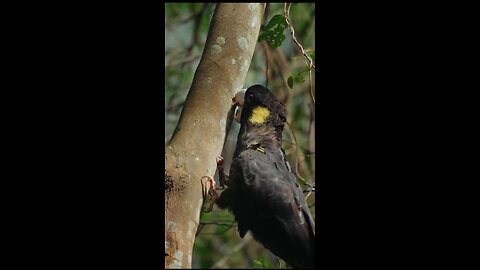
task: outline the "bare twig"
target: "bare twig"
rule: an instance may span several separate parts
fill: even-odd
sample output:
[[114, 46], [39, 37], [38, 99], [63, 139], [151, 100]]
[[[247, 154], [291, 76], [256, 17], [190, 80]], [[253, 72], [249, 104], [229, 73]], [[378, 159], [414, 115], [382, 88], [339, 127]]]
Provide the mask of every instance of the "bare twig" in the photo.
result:
[[227, 226], [226, 229], [218, 232], [208, 233], [204, 233], [198, 236], [216, 235], [221, 235], [225, 233], [227, 231], [236, 226], [233, 225], [231, 226]]
[[172, 61], [172, 62], [166, 65], [166, 69], [168, 67], [172, 67], [177, 65], [181, 65], [187, 63], [192, 62], [196, 60], [201, 56], [197, 55], [188, 55], [187, 57], [176, 61]]
[[314, 103], [315, 103], [315, 97], [313, 91], [313, 86], [312, 73], [312, 69], [309, 70], [309, 74], [310, 90], [310, 94]]
[[292, 38], [295, 43], [299, 48], [304, 56], [306, 58], [309, 69], [310, 93], [313, 101], [315, 104], [315, 99], [313, 91], [312, 75], [312, 71], [315, 67], [315, 65], [313, 61], [308, 54], [304, 49], [300, 42], [297, 39], [295, 35], [295, 31], [291, 23], [289, 18], [289, 14], [292, 3], [288, 3], [288, 9], [287, 7], [287, 3], [284, 3], [284, 16], [287, 24], [292, 35]]
[[307, 200], [310, 195], [311, 195], [313, 191], [311, 189], [305, 197], [305, 200]]
[[307, 59], [308, 63], [307, 63], [310, 69], [315, 68], [315, 66], [311, 58], [310, 57], [303, 48], [303, 47], [298, 41], [295, 35], [295, 31], [293, 27], [290, 22], [289, 16], [290, 8], [292, 4], [293, 3], [288, 3], [288, 9], [287, 7], [287, 3], [284, 3], [284, 15], [287, 23], [292, 34], [292, 37], [295, 43], [299, 48], [306, 59]]
[[315, 192], [315, 186], [310, 186], [310, 189], [304, 190], [303, 193], [309, 192], [308, 193], [305, 197], [305, 200], [309, 199], [307, 198], [313, 193], [311, 192]]
[[308, 147], [308, 151], [312, 154], [310, 160], [313, 165], [311, 168], [312, 168], [311, 173], [312, 171], [312, 179], [315, 179], [315, 173], [316, 169], [315, 162], [315, 146], [316, 148], [315, 139], [315, 131], [316, 133], [315, 124], [315, 109], [310, 102], [309, 106], [310, 110], [310, 118], [308, 134], [309, 138]]
[[303, 190], [303, 193], [311, 192], [315, 192], [315, 186], [312, 186], [307, 189]]
[[232, 222], [227, 222], [229, 223], [217, 221], [202, 221], [204, 222], [200, 222], [200, 224], [207, 225], [212, 225], [229, 226], [233, 226], [236, 225]]
[[293, 146], [294, 144], [295, 150], [295, 173], [297, 176], [302, 182], [304, 184], [311, 187], [311, 185], [299, 174], [298, 169], [298, 159], [299, 155], [297, 154], [298, 152], [298, 146], [295, 134], [289, 122], [288, 121], [286, 122], [289, 129], [287, 130], [289, 130], [294, 141]]
[[206, 226], [203, 224], [199, 224], [199, 226], [196, 233], [195, 237], [197, 237], [200, 233], [200, 231]]

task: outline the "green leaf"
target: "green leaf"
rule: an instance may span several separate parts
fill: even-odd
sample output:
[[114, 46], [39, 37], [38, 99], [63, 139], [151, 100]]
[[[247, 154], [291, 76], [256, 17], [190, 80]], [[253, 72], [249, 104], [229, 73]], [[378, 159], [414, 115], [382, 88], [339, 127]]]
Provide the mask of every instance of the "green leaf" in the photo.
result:
[[275, 26], [280, 24], [285, 23], [285, 27], [286, 27], [286, 23], [285, 18], [283, 15], [276, 15], [272, 17], [270, 21], [266, 26], [265, 29], [271, 29], [275, 27]]
[[272, 17], [268, 24], [267, 24], [262, 32], [259, 36], [259, 41], [266, 40], [270, 47], [272, 48], [276, 48], [280, 46], [283, 42], [285, 39], [284, 31], [287, 27], [288, 26], [286, 22], [285, 17], [282, 15], [274, 15], [276, 16]]
[[287, 80], [288, 86], [291, 88], [289, 89], [293, 89], [293, 83], [294, 85], [293, 77], [291, 76], [289, 76]]

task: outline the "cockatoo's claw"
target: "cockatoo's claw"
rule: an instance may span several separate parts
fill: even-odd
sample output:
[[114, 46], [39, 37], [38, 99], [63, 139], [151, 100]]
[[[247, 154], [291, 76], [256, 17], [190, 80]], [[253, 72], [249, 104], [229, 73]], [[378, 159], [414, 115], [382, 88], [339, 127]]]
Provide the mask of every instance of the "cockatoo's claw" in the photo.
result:
[[[219, 197], [216, 191], [215, 186], [215, 181], [213, 177], [209, 176], [203, 176], [201, 180], [202, 186], [202, 192], [203, 198], [206, 198], [208, 193], [210, 193], [211, 197], [211, 202], [208, 208], [203, 211], [205, 212], [211, 212], [213, 208], [215, 202], [218, 198]], [[206, 177], [207, 179], [208, 180], [204, 181], [203, 181]]]

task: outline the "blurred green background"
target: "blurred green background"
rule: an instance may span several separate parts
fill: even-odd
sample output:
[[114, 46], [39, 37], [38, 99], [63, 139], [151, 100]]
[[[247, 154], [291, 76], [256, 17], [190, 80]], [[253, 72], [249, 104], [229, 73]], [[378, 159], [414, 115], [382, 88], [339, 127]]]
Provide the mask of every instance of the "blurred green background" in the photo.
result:
[[[311, 71], [312, 91], [308, 72], [301, 72], [307, 69], [306, 61], [301, 52], [293, 41], [289, 29], [284, 31], [285, 39], [280, 47], [274, 49], [269, 47], [265, 41], [257, 42], [254, 54], [245, 83], [244, 88], [257, 83], [266, 85], [287, 108], [289, 115], [287, 119], [290, 127], [285, 126], [283, 137], [283, 146], [292, 166], [297, 169], [299, 175], [311, 186], [315, 186], [315, 108], [312, 96], [315, 92], [315, 70]], [[165, 3], [165, 144], [169, 141], [177, 123], [186, 97], [201, 56], [211, 20], [215, 7], [215, 3]], [[194, 248], [192, 268], [287, 268], [285, 262], [279, 263], [276, 257], [248, 235], [243, 239], [239, 237], [231, 213], [215, 208], [211, 213], [201, 213], [200, 224]], [[295, 35], [309, 55], [315, 51], [315, 3], [294, 3], [290, 9], [290, 22], [295, 30]], [[268, 23], [273, 16], [283, 14], [284, 3], [269, 3], [266, 9], [264, 25]], [[232, 127], [229, 137], [229, 143], [234, 146], [239, 126], [236, 122]], [[315, 218], [315, 192], [311, 192], [307, 200], [312, 214]], [[287, 82], [290, 76], [296, 79], [291, 90]], [[227, 151], [222, 155], [229, 155], [234, 154]], [[309, 189], [308, 185], [304, 187], [305, 191]], [[228, 165], [225, 170], [228, 176]], [[204, 206], [209, 203], [208, 199]]]

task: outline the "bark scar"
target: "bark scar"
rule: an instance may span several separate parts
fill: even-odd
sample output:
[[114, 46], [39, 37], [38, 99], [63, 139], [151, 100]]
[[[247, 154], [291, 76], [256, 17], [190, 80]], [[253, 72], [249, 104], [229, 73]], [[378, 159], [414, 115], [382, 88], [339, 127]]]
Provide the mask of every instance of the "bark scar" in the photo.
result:
[[208, 57], [206, 59], [212, 62], [216, 65], [218, 66], [216, 67], [220, 67], [220, 65], [213, 60]]

